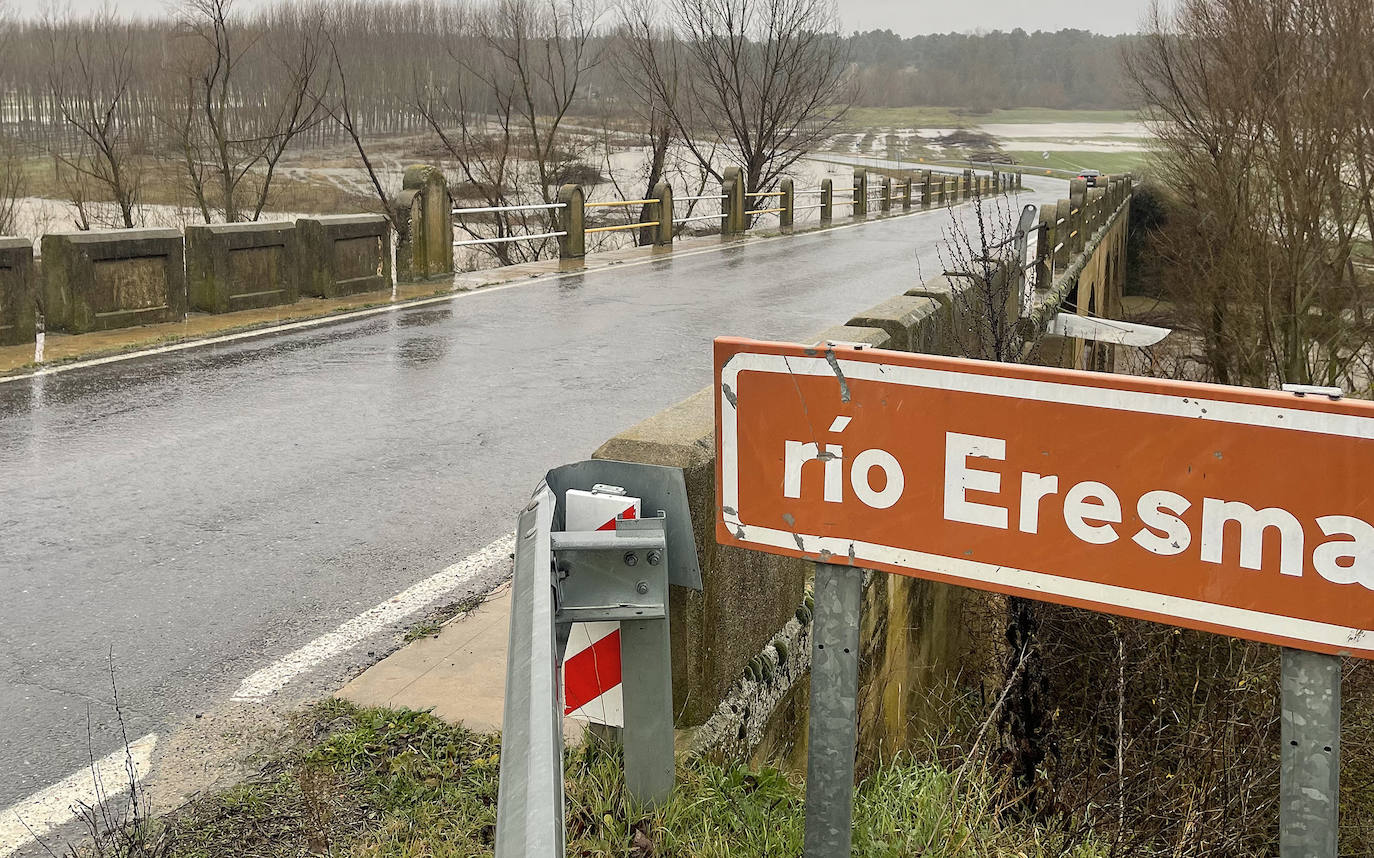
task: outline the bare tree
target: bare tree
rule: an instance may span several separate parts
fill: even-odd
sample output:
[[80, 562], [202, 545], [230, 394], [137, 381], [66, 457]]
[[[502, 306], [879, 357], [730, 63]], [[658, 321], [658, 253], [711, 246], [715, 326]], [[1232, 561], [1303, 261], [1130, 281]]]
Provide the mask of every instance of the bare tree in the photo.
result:
[[1374, 311], [1367, 298], [1371, 277], [1370, 229], [1374, 224], [1374, 124], [1370, 101], [1374, 86], [1374, 12], [1366, 0], [1185, 0], [1167, 12], [1156, 5], [1148, 33], [1128, 59], [1129, 74], [1154, 118], [1151, 125], [1161, 144], [1161, 184], [1176, 197], [1171, 227], [1158, 234], [1156, 247], [1165, 258], [1169, 296], [1181, 306], [1177, 323], [1201, 345], [1198, 363], [1217, 381], [1259, 386], [1289, 382], [1327, 384], [1361, 392], [1369, 389]]
[[835, 6], [828, 0], [672, 0], [665, 19], [653, 0], [633, 0], [623, 8], [625, 39], [642, 81], [641, 98], [651, 111], [661, 110], [681, 141], [718, 180], [720, 166], [708, 158], [708, 147], [715, 141], [723, 142], [726, 160], [741, 167], [748, 192], [771, 190], [785, 171], [832, 131], [853, 98], [846, 81], [847, 53], [836, 32]]
[[49, 148], [77, 211], [77, 227], [84, 230], [103, 222], [90, 208], [91, 201], [112, 200], [117, 207], [120, 226], [135, 227], [143, 176], [142, 158], [146, 155], [147, 141], [135, 132], [128, 115], [135, 79], [133, 26], [108, 9], [94, 17], [58, 19], [50, 16], [42, 22], [47, 48], [49, 91], [53, 108], [68, 133], [51, 138]]
[[390, 222], [393, 229], [397, 227], [396, 216], [392, 205], [393, 189], [388, 189], [364, 141], [360, 124], [355, 115], [350, 95], [347, 69], [337, 44], [332, 35], [328, 39], [335, 86], [335, 96], [325, 105], [325, 110], [338, 127], [342, 129], [357, 152], [380, 209]]
[[232, 12], [233, 0], [185, 0], [180, 13], [180, 29], [188, 45], [183, 64], [181, 103], [169, 124], [185, 169], [190, 192], [207, 223], [218, 213], [225, 221], [258, 220], [266, 204], [278, 164], [295, 137], [322, 120], [321, 85], [327, 46], [318, 16], [290, 5], [274, 7], [261, 19], [244, 26]]
[[[456, 7], [439, 17], [450, 62], [445, 85], [428, 76], [416, 81], [416, 106], [459, 171], [459, 190], [493, 208], [554, 203], [560, 183], [575, 177], [582, 153], [565, 132], [564, 121], [582, 93], [588, 73], [600, 60], [594, 45], [598, 8], [581, 0], [501, 0], [485, 7]], [[550, 209], [492, 212], [490, 221], [461, 221], [460, 227], [476, 238], [552, 232], [555, 220]], [[535, 258], [546, 250], [541, 243], [512, 242], [487, 246], [489, 252], [504, 264]]]
[[[24, 194], [25, 189], [23, 161], [18, 142], [0, 129], [0, 236], [17, 234], [18, 201]], [[0, 69], [0, 81], [4, 81], [9, 75], [10, 70], [5, 62], [13, 37], [8, 2], [0, 0], [0, 63], [5, 63]]]

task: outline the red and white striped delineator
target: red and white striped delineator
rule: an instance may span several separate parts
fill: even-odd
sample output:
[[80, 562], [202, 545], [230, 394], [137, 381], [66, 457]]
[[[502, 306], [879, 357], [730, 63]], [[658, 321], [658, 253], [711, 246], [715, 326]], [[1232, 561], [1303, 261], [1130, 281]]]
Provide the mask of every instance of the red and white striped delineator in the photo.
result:
[[[620, 624], [616, 622], [573, 623], [565, 653], [563, 669], [564, 716], [616, 727], [624, 726], [621, 677]], [[570, 532], [614, 531], [616, 519], [638, 519], [641, 514], [641, 499], [626, 496], [622, 488], [598, 485], [590, 491], [571, 489], [565, 495], [565, 530]]]

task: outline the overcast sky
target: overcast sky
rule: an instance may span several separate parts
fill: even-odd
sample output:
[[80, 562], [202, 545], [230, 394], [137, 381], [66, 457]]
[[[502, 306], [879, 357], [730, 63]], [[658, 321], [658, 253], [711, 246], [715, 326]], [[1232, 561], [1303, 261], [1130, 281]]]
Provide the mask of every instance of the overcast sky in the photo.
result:
[[904, 36], [929, 33], [1024, 29], [1028, 31], [1074, 28], [1107, 34], [1137, 32], [1149, 0], [837, 0], [845, 31], [887, 29]]
[[[905, 36], [935, 32], [1026, 29], [1057, 30], [1070, 27], [1108, 34], [1137, 31], [1147, 0], [838, 0], [844, 31], [879, 29], [888, 29]], [[145, 15], [155, 14], [167, 8], [168, 0], [113, 0], [113, 5], [120, 10]], [[58, 0], [59, 8], [69, 6], [77, 10], [98, 10], [106, 0]], [[48, 4], [48, 0], [11, 0], [10, 7], [20, 12], [37, 12]], [[260, 5], [272, 0], [238, 0], [243, 8]]]

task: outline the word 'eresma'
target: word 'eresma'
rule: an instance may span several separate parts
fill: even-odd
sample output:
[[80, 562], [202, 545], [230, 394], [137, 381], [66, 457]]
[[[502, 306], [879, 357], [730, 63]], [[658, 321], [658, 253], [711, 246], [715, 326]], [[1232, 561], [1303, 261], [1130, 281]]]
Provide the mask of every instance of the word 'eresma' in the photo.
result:
[[[1279, 506], [1257, 509], [1242, 501], [1203, 497], [1198, 552], [1203, 563], [1222, 564], [1228, 535], [1238, 533], [1240, 567], [1261, 571], [1265, 536], [1272, 530], [1279, 536], [1279, 574], [1302, 577], [1306, 557], [1304, 528], [1296, 516]], [[1109, 485], [1089, 479], [1061, 487], [1058, 475], [1021, 472], [1015, 529], [1026, 534], [1037, 534], [1042, 516], [1051, 514], [1056, 501], [1068, 532], [1087, 545], [1108, 545], [1123, 538], [1123, 500]], [[1005, 460], [1007, 441], [1001, 438], [946, 432], [943, 477], [943, 514], [944, 520], [1003, 530], [1013, 528], [1008, 506], [985, 500], [970, 500], [968, 492], [1002, 496], [1002, 473], [977, 467], [976, 459]], [[1335, 584], [1359, 584], [1374, 591], [1374, 526], [1355, 516], [1333, 514], [1316, 517], [1314, 523], [1328, 539], [1311, 550], [1311, 568], [1324, 579]], [[1141, 493], [1134, 506], [1141, 527], [1127, 537], [1145, 551], [1158, 556], [1181, 555], [1196, 542], [1191, 526], [1181, 517], [1193, 507], [1194, 501], [1167, 489]], [[899, 503], [907, 481], [899, 460], [886, 450], [867, 449], [854, 456], [849, 464], [849, 483], [855, 497], [871, 509], [885, 510]], [[803, 465], [811, 461], [821, 461], [823, 500], [842, 504], [845, 494], [845, 459], [842, 445], [788, 440], [784, 444], [783, 497], [801, 498]], [[851, 418], [838, 417], [830, 432], [841, 432]]]

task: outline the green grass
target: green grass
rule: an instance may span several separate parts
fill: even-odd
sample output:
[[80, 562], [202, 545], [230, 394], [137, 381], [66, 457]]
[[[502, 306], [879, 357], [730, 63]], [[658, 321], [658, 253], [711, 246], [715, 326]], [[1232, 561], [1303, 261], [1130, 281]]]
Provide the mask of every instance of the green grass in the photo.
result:
[[440, 623], [426, 620], [428, 621], [423, 621], [412, 627], [406, 632], [403, 638], [403, 643], [409, 643], [419, 639], [438, 635], [442, 627]]
[[959, 127], [993, 123], [1087, 123], [1130, 122], [1139, 119], [1135, 110], [1061, 110], [1042, 108], [999, 109], [984, 113], [978, 113], [962, 108], [938, 107], [907, 107], [897, 108], [858, 107], [850, 109], [842, 123], [847, 130], [882, 128]]
[[1075, 171], [1082, 169], [1096, 169], [1104, 173], [1140, 172], [1148, 167], [1152, 156], [1149, 152], [1050, 151], [1048, 160], [1043, 157], [1044, 150], [1038, 151], [1009, 151], [1005, 154], [1015, 159], [1033, 173], [1036, 167]]
[[1133, 110], [1095, 110], [1091, 109], [1065, 110], [1042, 108], [997, 109], [988, 114], [972, 117], [977, 123], [1001, 123], [1005, 124], [1038, 123], [1110, 123], [1139, 121], [1139, 114]]
[[[259, 780], [199, 800], [159, 823], [169, 856], [281, 858], [313, 853], [368, 858], [439, 858], [491, 855], [500, 757], [498, 739], [445, 724], [427, 713], [357, 708], [335, 701], [312, 708], [297, 727], [300, 743], [281, 756]], [[686, 858], [771, 858], [800, 855], [803, 830], [803, 789], [780, 771], [698, 759], [679, 763], [676, 795], [666, 805], [649, 811], [626, 798], [618, 755], [594, 743], [568, 752], [566, 759], [568, 846], [569, 856], [643, 856], [648, 843], [653, 855]], [[869, 858], [992, 858], [996, 856], [1102, 858], [1106, 850], [1075, 842], [1001, 812], [986, 781], [970, 775], [959, 786], [949, 770], [908, 760], [884, 767], [860, 786], [855, 803], [855, 854]]]

